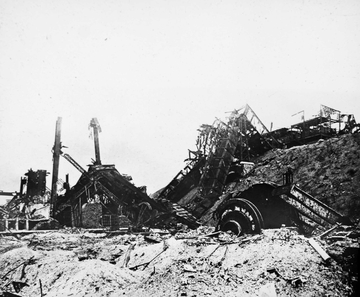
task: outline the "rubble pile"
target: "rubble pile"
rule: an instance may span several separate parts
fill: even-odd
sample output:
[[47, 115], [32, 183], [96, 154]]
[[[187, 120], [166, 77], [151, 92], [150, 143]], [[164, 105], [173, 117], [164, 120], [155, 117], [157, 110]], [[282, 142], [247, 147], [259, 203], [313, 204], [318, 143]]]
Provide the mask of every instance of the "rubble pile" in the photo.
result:
[[[0, 237], [2, 252], [0, 256], [1, 289], [4, 296], [10, 293], [19, 296], [187, 296], [352, 296], [354, 292], [354, 282], [359, 277], [345, 269], [333, 258], [325, 261], [309, 243], [309, 239], [299, 234], [295, 228], [286, 228], [263, 230], [262, 234], [237, 237], [229, 233], [217, 232], [211, 227], [201, 227], [196, 230], [185, 230], [174, 235], [164, 231], [119, 235], [112, 233], [91, 233], [76, 229], [29, 234], [18, 239], [11, 237]], [[318, 238], [313, 239], [331, 255], [340, 254], [338, 240], [330, 239], [342, 230], [337, 229], [322, 239]], [[358, 248], [358, 230], [352, 231], [353, 236], [345, 236], [350, 241]]]

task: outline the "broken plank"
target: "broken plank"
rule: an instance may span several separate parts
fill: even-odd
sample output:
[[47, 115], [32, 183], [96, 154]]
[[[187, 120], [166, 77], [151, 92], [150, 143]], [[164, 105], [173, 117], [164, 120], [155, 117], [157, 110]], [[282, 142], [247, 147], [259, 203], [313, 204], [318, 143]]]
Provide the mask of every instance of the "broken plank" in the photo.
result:
[[311, 246], [316, 250], [325, 262], [329, 261], [330, 257], [320, 245], [312, 238], [311, 237], [308, 241]]

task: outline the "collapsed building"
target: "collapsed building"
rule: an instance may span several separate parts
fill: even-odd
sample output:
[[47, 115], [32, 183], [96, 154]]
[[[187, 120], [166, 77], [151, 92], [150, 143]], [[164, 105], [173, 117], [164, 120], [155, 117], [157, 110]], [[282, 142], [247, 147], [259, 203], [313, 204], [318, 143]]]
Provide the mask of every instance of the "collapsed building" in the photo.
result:
[[[51, 196], [42, 194], [49, 208], [49, 215], [63, 226], [87, 228], [108, 228], [115, 231], [124, 225], [139, 228], [146, 226], [171, 228], [181, 223], [193, 228], [209, 222], [222, 230], [230, 230], [236, 234], [257, 233], [263, 228], [276, 228], [283, 224], [303, 226], [310, 226], [314, 223], [325, 226], [346, 221], [346, 217], [300, 188], [293, 180], [293, 169], [284, 164], [278, 175], [282, 176], [282, 183], [271, 180], [252, 183], [235, 193], [228, 187], [234, 183], [242, 183], [247, 176], [254, 171], [255, 159], [267, 152], [272, 150], [306, 144], [319, 140], [360, 131], [353, 115], [345, 115], [338, 111], [322, 105], [319, 115], [313, 119], [284, 128], [272, 131], [268, 130], [248, 104], [241, 108], [233, 111], [225, 121], [217, 120], [211, 125], [204, 125], [200, 127], [195, 150], [189, 150], [189, 156], [183, 169], [163, 188], [150, 197], [146, 192], [146, 187], [136, 187], [131, 181], [131, 177], [119, 173], [114, 165], [103, 165], [100, 158], [99, 135], [101, 128], [96, 118], [91, 119], [90, 126], [94, 134], [95, 159], [87, 171], [68, 154], [62, 151], [61, 134], [61, 118], [56, 122], [55, 141], [53, 151], [53, 170]], [[76, 184], [72, 187], [58, 178], [59, 161], [61, 156], [81, 172], [81, 176]], [[30, 192], [25, 195], [21, 193], [4, 208], [5, 212], [13, 205], [19, 205], [16, 201], [27, 204], [30, 196]], [[59, 194], [58, 185], [65, 193]]]
[[4, 206], [0, 208], [0, 231], [3, 231], [11, 229], [18, 230], [25, 229], [27, 230], [35, 228], [37, 224], [49, 221], [49, 216], [50, 202], [49, 198], [50, 196], [50, 192], [46, 185], [46, 177], [49, 173], [45, 170], [35, 170], [29, 169], [20, 180], [20, 192], [1, 192], [0, 194], [12, 197]]

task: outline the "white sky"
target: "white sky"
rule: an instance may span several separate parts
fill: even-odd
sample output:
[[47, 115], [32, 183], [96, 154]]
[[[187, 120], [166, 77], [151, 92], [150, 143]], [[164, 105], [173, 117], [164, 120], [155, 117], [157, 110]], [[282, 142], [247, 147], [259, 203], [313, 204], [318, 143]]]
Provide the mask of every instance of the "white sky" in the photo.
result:
[[[156, 0], [132, 1], [88, 0], [80, 1], [22, 0], [0, 0], [0, 190], [9, 191], [19, 190], [20, 177], [30, 168], [52, 170], [52, 155], [57, 117], [62, 117], [62, 143], [70, 148], [65, 150], [84, 167], [94, 158], [93, 140], [89, 138], [88, 125], [92, 117], [97, 117], [103, 130], [99, 137], [102, 164], [115, 164], [119, 172], [131, 175], [137, 186], [147, 185], [149, 194], [166, 185], [184, 165], [188, 149], [194, 149], [199, 126], [204, 123], [211, 124], [216, 117], [223, 117], [225, 113], [248, 103], [269, 129], [271, 121], [276, 129], [300, 121], [300, 115], [291, 118], [291, 115], [305, 109], [305, 119], [311, 118], [323, 104], [347, 113], [353, 113], [360, 123], [360, 1], [249, 0], [224, 1], [194, 0], [186, 1]], [[59, 177], [64, 179], [66, 173], [70, 173], [70, 181], [73, 186], [80, 175], [65, 159], [61, 159]], [[51, 188], [51, 174], [46, 185]]]

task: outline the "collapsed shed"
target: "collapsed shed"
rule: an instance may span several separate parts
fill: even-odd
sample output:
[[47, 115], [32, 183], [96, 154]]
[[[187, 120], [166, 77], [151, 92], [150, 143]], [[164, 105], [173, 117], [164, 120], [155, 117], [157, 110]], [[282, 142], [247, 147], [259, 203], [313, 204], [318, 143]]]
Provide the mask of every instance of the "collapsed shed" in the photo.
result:
[[119, 173], [114, 165], [91, 165], [88, 171], [83, 173], [77, 183], [62, 196], [59, 196], [57, 202], [58, 206], [55, 212], [55, 217], [61, 223], [66, 226], [93, 228], [108, 227], [112, 229], [117, 229], [124, 223], [129, 220], [138, 224], [146, 223], [150, 216], [149, 210], [155, 208], [166, 212], [166, 208], [147, 196], [145, 187], [138, 188], [131, 183], [128, 176], [124, 176]]

